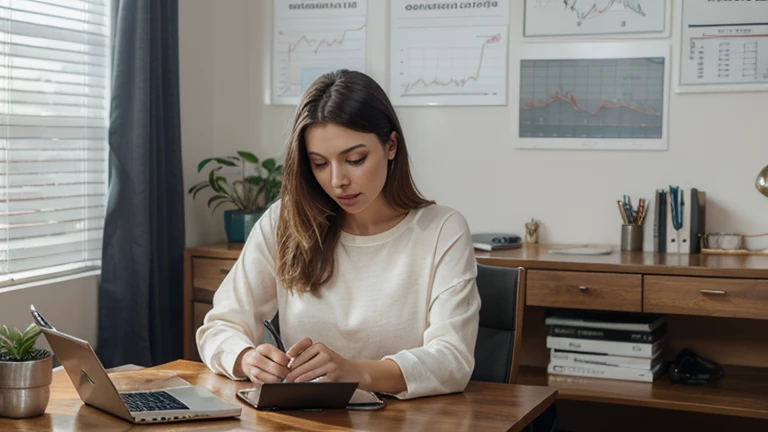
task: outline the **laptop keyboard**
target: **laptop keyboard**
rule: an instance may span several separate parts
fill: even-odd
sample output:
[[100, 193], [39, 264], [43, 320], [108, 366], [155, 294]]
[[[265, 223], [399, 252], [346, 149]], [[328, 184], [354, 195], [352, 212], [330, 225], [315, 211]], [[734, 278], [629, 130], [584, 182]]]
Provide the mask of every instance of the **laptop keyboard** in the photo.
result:
[[146, 412], [157, 411], [180, 410], [188, 410], [189, 408], [177, 398], [164, 391], [153, 391], [151, 392], [121, 393], [120, 395], [130, 412]]

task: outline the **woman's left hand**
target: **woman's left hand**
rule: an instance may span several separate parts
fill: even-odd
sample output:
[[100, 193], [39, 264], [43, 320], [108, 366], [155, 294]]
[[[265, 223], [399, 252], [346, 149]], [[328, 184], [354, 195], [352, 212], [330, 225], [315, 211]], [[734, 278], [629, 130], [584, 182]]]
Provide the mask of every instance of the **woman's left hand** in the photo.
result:
[[289, 373], [286, 377], [285, 382], [306, 382], [319, 377], [323, 376], [322, 381], [339, 381], [362, 382], [363, 375], [354, 362], [347, 360], [326, 346], [322, 343], [316, 343], [305, 350], [292, 362]]

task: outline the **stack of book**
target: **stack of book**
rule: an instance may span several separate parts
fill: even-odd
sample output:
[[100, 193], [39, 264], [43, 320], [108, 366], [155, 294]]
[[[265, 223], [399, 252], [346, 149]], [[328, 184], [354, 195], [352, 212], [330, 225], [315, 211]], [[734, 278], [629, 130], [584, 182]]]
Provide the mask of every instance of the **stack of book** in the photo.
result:
[[651, 382], [660, 376], [663, 371], [662, 351], [666, 341], [666, 332], [667, 328], [665, 316], [647, 314], [561, 311], [548, 316], [545, 321], [548, 329], [547, 346], [550, 350], [550, 360], [547, 371], [552, 374], [625, 380]]

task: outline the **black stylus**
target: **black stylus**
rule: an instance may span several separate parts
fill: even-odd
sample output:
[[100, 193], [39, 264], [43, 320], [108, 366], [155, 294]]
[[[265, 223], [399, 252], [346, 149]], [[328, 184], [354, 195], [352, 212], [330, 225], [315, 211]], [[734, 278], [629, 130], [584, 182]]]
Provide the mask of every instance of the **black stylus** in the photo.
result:
[[263, 320], [265, 326], [270, 333], [272, 337], [275, 341], [277, 345], [278, 349], [285, 353], [286, 351], [285, 347], [279, 335], [270, 321], [265, 319], [264, 322]]

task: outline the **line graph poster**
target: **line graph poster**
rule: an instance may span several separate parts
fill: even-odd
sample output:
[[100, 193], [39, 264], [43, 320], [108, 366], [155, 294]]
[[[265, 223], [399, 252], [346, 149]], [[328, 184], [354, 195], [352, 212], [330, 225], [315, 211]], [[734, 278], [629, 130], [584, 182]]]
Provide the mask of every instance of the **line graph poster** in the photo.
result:
[[507, 89], [507, 64], [509, 9], [509, 0], [477, 2], [471, 1], [438, 3], [427, 0], [391, 0], [391, 17], [390, 96], [394, 105], [406, 106], [457, 105], [505, 105]]
[[667, 149], [667, 108], [668, 44], [643, 43], [638, 45], [628, 44], [583, 44], [524, 47], [524, 54], [520, 62], [519, 119], [518, 123], [520, 147], [531, 148], [604, 149]]
[[678, 88], [679, 92], [768, 90], [768, 1], [752, 2], [724, 2], [720, 3], [684, 0], [682, 4], [681, 47]]
[[525, 15], [524, 36], [552, 36], [642, 33], [660, 33], [665, 32], [667, 21], [666, 17], [670, 0], [525, 0]]
[[296, 105], [305, 91], [314, 80], [324, 73], [341, 68], [365, 72], [366, 58], [366, 12], [367, 0], [345, 1], [299, 0], [273, 0], [274, 19], [272, 45], [272, 56], [271, 103], [281, 105]]

